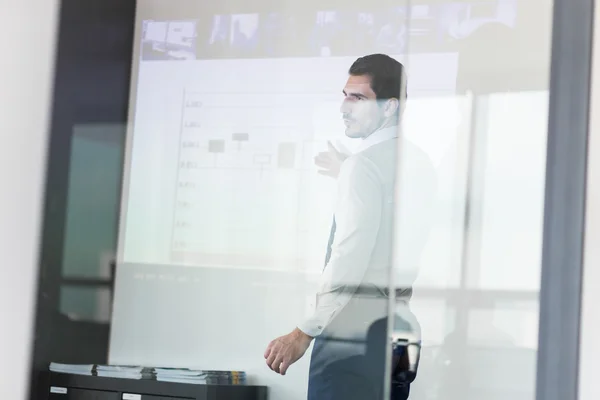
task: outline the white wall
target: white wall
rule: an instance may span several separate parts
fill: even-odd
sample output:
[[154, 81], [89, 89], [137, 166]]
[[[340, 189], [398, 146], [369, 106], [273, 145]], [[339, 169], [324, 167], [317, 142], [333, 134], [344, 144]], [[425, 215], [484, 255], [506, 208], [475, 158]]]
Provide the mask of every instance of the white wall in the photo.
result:
[[39, 242], [48, 129], [48, 125], [58, 0], [0, 0], [0, 11], [2, 21], [0, 28], [0, 37], [4, 38], [4, 49], [0, 69], [0, 133], [1, 137], [0, 156], [0, 254], [2, 258], [2, 278], [0, 282], [0, 317], [2, 324], [0, 331], [0, 352], [2, 359], [0, 366], [0, 398], [18, 400], [26, 398], [29, 379], [29, 369], [38, 264]]
[[600, 250], [598, 243], [600, 236], [600, 35], [600, 7], [595, 7], [595, 17], [591, 85], [591, 99], [589, 127], [588, 152], [587, 190], [585, 226], [584, 268], [582, 286], [582, 299], [580, 345], [579, 400], [595, 400], [600, 398], [600, 386], [597, 382], [597, 367], [600, 348], [600, 313], [597, 306], [600, 301]]

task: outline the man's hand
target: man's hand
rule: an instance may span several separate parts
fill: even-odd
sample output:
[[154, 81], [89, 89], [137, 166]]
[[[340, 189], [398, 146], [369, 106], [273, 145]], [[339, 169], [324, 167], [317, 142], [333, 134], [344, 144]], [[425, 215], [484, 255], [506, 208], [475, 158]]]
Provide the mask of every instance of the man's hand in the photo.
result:
[[336, 178], [338, 177], [342, 163], [350, 155], [348, 151], [344, 149], [339, 150], [334, 147], [332, 143], [328, 141], [328, 151], [319, 153], [315, 158], [315, 164], [322, 169], [318, 171], [320, 174]]
[[267, 364], [273, 371], [282, 375], [285, 375], [289, 367], [303, 356], [310, 345], [313, 338], [307, 335], [299, 329], [297, 328], [289, 334], [285, 335], [274, 340], [269, 344], [264, 354]]

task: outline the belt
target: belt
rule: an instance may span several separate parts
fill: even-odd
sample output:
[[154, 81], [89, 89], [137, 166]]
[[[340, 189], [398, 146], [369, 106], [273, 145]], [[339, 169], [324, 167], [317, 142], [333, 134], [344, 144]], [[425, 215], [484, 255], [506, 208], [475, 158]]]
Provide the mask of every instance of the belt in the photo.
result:
[[[386, 297], [390, 298], [390, 289], [386, 287], [384, 288], [373, 285], [367, 286], [359, 286], [354, 294], [361, 296]], [[401, 288], [395, 289], [395, 299], [403, 301], [408, 301], [411, 299], [413, 290], [412, 291], [412, 286], [408, 288]]]

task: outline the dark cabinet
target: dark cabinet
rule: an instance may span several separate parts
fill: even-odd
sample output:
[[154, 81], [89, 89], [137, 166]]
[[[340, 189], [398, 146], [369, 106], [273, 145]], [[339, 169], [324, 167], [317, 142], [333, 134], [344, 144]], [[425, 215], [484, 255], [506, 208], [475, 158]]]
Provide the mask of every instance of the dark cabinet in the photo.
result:
[[42, 372], [39, 377], [39, 384], [37, 388], [37, 399], [42, 400], [268, 400], [268, 388], [263, 386], [237, 385], [202, 385], [166, 382], [151, 380], [140, 380], [66, 374], [50, 372]]

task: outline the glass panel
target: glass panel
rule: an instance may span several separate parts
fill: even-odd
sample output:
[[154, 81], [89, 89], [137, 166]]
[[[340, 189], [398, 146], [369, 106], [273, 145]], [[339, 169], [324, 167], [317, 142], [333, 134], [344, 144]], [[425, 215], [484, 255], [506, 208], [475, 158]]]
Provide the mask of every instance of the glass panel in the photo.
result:
[[[270, 387], [270, 399], [341, 398], [383, 398], [391, 383], [385, 369], [392, 358], [388, 328], [389, 284], [393, 241], [395, 176], [398, 169], [399, 120], [405, 109], [404, 75], [411, 75], [410, 94], [454, 93], [457, 55], [444, 55], [435, 50], [407, 58], [408, 35], [432, 37], [435, 17], [430, 6], [406, 7], [401, 1], [396, 7], [382, 3], [357, 5], [281, 4], [271, 8], [239, 2], [225, 8], [146, 1], [138, 2], [130, 119], [120, 229], [116, 288], [110, 351], [111, 363], [156, 365], [247, 372], [249, 382]], [[449, 69], [438, 75], [435, 65], [441, 62]], [[356, 62], [360, 56], [382, 53]], [[418, 27], [411, 30], [410, 17]]]
[[91, 322], [108, 323], [110, 319], [111, 299], [111, 290], [108, 288], [100, 288], [69, 286], [65, 285], [61, 288], [60, 295], [60, 313], [66, 316], [72, 321], [82, 321]]
[[64, 277], [111, 278], [111, 265], [114, 261], [116, 250], [118, 213], [122, 168], [124, 127], [122, 124], [78, 124], [73, 127], [70, 162], [62, 273]]
[[[488, 112], [485, 155], [484, 187], [482, 195], [484, 199], [481, 215], [483, 222], [481, 236], [480, 268], [478, 280], [471, 281], [474, 287], [490, 290], [515, 290], [538, 291], [540, 276], [543, 214], [543, 203], [545, 176], [546, 140], [548, 113], [548, 93], [540, 90], [531, 92], [490, 94], [488, 101]], [[519, 195], [510, 196], [511, 192]]]
[[[76, 126], [72, 146], [63, 272], [70, 280], [60, 291], [60, 311], [74, 320], [112, 321], [109, 363], [247, 373], [247, 383], [269, 387], [274, 400], [383, 399], [534, 399], [547, 107], [551, 2], [532, 5], [507, 0], [466, 2], [418, 2], [333, 5], [283, 3], [274, 7], [244, 2], [217, 4], [139, 0], [136, 22], [126, 150], [121, 147], [122, 126], [95, 124]], [[107, 281], [119, 210], [116, 293], [110, 317], [110, 290], [82, 287]], [[124, 181], [120, 192], [119, 165], [125, 151]]]
[[[410, 399], [535, 399], [537, 350], [546, 150], [552, 2], [537, 1], [530, 4], [508, 0], [470, 3], [436, 2], [431, 11], [440, 19], [437, 44], [456, 57], [456, 88], [409, 98], [404, 123], [404, 135], [427, 154], [436, 169], [436, 197], [434, 203], [419, 210], [419, 183], [426, 177], [403, 151], [400, 162], [401, 176], [398, 187], [395, 270], [401, 272], [417, 258], [419, 274], [413, 286], [414, 294], [405, 312], [414, 315], [420, 335], [414, 339], [421, 345], [417, 376], [411, 387]], [[406, 245], [418, 229], [429, 229], [423, 249]], [[430, 51], [424, 42], [410, 37], [410, 57]], [[439, 75], [445, 72], [445, 64], [438, 62], [431, 68]]]

